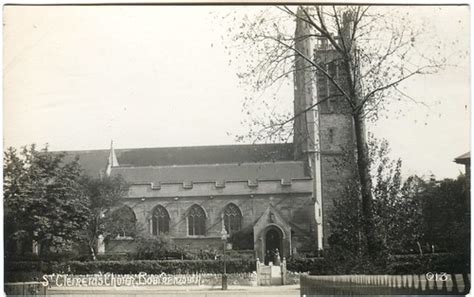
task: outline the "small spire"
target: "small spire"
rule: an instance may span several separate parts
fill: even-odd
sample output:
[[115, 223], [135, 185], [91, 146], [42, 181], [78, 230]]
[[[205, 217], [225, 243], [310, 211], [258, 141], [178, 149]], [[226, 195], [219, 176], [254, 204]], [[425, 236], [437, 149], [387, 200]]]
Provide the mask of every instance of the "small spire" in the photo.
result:
[[119, 165], [113, 146], [113, 140], [111, 140], [110, 150], [109, 154], [108, 161], [106, 169], [106, 175], [109, 176], [110, 176], [112, 168], [113, 167], [119, 166]]

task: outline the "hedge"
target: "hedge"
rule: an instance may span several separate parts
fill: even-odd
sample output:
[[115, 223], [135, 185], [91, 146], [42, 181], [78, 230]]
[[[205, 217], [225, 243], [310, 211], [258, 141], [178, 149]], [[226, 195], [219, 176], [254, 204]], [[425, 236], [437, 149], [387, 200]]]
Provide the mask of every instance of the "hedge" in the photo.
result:
[[309, 258], [293, 257], [289, 257], [287, 261], [287, 270], [294, 272], [309, 272], [321, 274], [327, 274], [322, 272], [328, 271], [327, 265], [327, 261], [323, 258]]
[[469, 255], [451, 254], [427, 254], [423, 256], [413, 255], [394, 256], [387, 266], [388, 274], [396, 274], [419, 273], [434, 272], [459, 273], [470, 272], [470, 262]]
[[[223, 268], [223, 260], [113, 260], [54, 262], [26, 261], [5, 261], [5, 275], [6, 281], [29, 281], [40, 278], [44, 274], [60, 273], [83, 274], [103, 273], [132, 274], [143, 272], [151, 274], [159, 274], [163, 272], [167, 274], [206, 273], [221, 273]], [[469, 255], [437, 254], [429, 254], [424, 256], [412, 255], [395, 256], [386, 260], [386, 265], [376, 267], [371, 273], [378, 274], [405, 274], [433, 272], [460, 273], [469, 271]], [[287, 262], [287, 270], [294, 272], [308, 272], [320, 275], [337, 274], [336, 263], [331, 263], [330, 259], [317, 258], [288, 257]], [[251, 272], [256, 270], [256, 262], [252, 259], [231, 259], [227, 261], [227, 273]], [[349, 267], [350, 271], [344, 271], [350, 274], [358, 273], [354, 267]]]
[[[159, 274], [163, 272], [167, 274], [208, 273], [222, 273], [223, 267], [223, 260], [145, 260], [123, 261], [99, 261], [82, 262], [78, 261], [71, 261], [62, 263], [54, 262], [25, 261], [15, 262], [9, 262], [5, 269], [5, 273], [7, 281], [30, 281], [42, 273], [46, 274], [57, 273], [84, 274], [105, 273], [109, 272], [119, 274], [134, 274], [144, 272], [151, 274]], [[256, 264], [254, 260], [233, 260], [231, 259], [226, 261], [227, 273], [251, 272], [256, 270]]]
[[[359, 265], [359, 267], [349, 267], [348, 271], [344, 271], [343, 274], [357, 274], [361, 273], [388, 274], [398, 275], [403, 274], [420, 274], [428, 272], [432, 272], [461, 273], [470, 271], [469, 260], [469, 255], [449, 254], [427, 254], [423, 256], [417, 255], [405, 255], [393, 256], [387, 259], [383, 265], [370, 267], [371, 271], [367, 271], [370, 268]], [[338, 274], [338, 263], [333, 262], [328, 258], [312, 258], [290, 257], [287, 261], [287, 270], [295, 272], [308, 272], [314, 275], [323, 275]]]
[[[124, 274], [131, 273], [131, 274], [143, 272], [151, 274], [158, 274], [163, 272], [167, 274], [192, 273], [218, 273], [222, 272], [223, 266], [223, 261], [219, 260], [164, 260], [160, 261], [152, 260], [138, 260], [134, 261], [90, 261], [86, 262], [72, 261], [67, 263], [59, 264], [53, 270], [68, 272], [75, 274], [82, 274], [104, 272], [102, 273], [110, 272]], [[255, 261], [228, 260], [226, 264], [228, 273], [239, 272], [250, 272], [255, 270]]]

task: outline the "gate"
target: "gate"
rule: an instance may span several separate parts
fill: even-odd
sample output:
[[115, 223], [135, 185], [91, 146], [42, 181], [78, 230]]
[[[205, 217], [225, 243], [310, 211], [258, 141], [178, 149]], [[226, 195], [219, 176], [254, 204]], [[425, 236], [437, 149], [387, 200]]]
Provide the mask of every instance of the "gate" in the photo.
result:
[[274, 265], [271, 261], [268, 266], [263, 263], [257, 258], [256, 268], [257, 272], [257, 284], [261, 286], [282, 285], [286, 285], [286, 259], [284, 258], [280, 265]]

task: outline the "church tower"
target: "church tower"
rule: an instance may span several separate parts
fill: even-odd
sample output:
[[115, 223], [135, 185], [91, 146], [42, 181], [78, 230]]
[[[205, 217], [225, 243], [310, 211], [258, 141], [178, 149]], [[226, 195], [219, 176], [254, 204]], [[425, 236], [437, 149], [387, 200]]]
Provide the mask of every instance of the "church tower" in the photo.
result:
[[306, 165], [306, 174], [312, 178], [314, 209], [317, 227], [317, 245], [319, 250], [327, 246], [327, 240], [330, 234], [329, 218], [334, 205], [333, 201], [344, 195], [346, 185], [354, 179], [354, 135], [352, 119], [349, 106], [335, 86], [327, 76], [322, 71], [318, 71], [310, 61], [318, 64], [333, 79], [344, 88], [344, 72], [337, 52], [324, 37], [307, 37], [316, 35], [310, 25], [302, 19], [307, 17], [299, 7], [295, 35], [295, 46], [294, 97], [294, 154], [296, 160], [303, 160]]
[[317, 247], [319, 250], [323, 249], [323, 217], [322, 202], [321, 157], [320, 150], [318, 109], [317, 102], [318, 98], [316, 80], [314, 68], [308, 59], [313, 59], [315, 43], [313, 39], [306, 36], [314, 35], [312, 29], [308, 23], [303, 21], [304, 13], [299, 7], [295, 35], [295, 47], [296, 51], [295, 58], [294, 87], [294, 154], [296, 160], [303, 160], [305, 163], [306, 175], [312, 177], [312, 185], [314, 208], [314, 214], [316, 226]]

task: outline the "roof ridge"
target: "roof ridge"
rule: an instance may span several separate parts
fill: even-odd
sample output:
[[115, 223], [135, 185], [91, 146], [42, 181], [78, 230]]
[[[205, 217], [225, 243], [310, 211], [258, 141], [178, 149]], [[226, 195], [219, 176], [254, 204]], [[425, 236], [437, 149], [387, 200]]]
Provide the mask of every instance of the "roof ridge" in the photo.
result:
[[[158, 149], [176, 149], [185, 148], [183, 149], [192, 148], [201, 148], [206, 149], [206, 148], [229, 147], [249, 147], [256, 146], [254, 147], [263, 146], [289, 146], [294, 144], [292, 143], [257, 143], [253, 144], [230, 144], [214, 145], [182, 146], [174, 146], [152, 147], [148, 147], [126, 148], [115, 148], [115, 152], [135, 150]], [[97, 152], [110, 151], [110, 148], [106, 149], [96, 149], [74, 150], [52, 150], [49, 152], [58, 153], [63, 152], [70, 153], [79, 152], [83, 153], [88, 152]]]
[[138, 169], [151, 168], [149, 169], [158, 168], [165, 168], [188, 167], [196, 167], [209, 166], [232, 165], [239, 165], [237, 166], [246, 165], [263, 165], [292, 163], [293, 164], [299, 164], [304, 161], [298, 160], [278, 160], [276, 161], [267, 161], [245, 162], [240, 162], [218, 163], [210, 163], [188, 164], [162, 165], [141, 165], [134, 166], [136, 165], [125, 164], [111, 167], [114, 169], [128, 169], [132, 168], [134, 169]]

